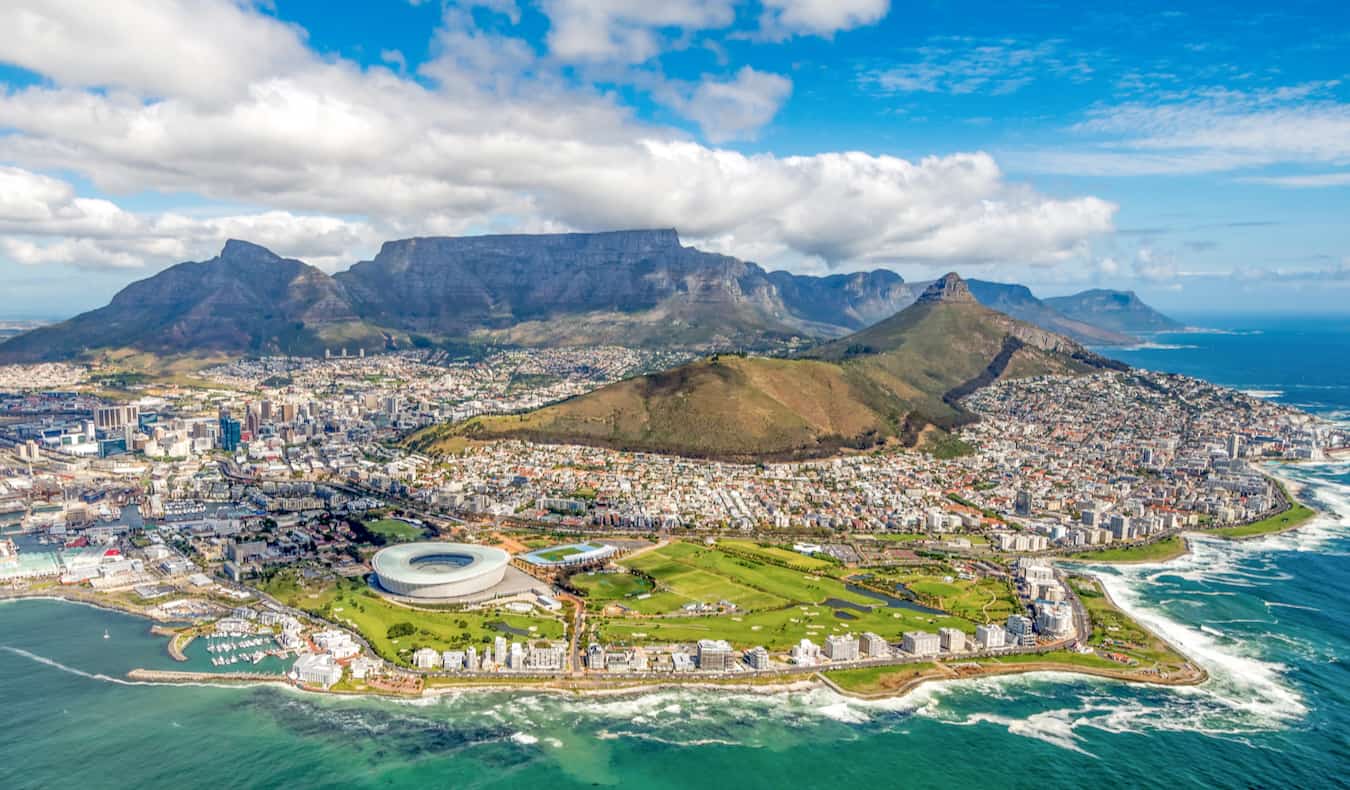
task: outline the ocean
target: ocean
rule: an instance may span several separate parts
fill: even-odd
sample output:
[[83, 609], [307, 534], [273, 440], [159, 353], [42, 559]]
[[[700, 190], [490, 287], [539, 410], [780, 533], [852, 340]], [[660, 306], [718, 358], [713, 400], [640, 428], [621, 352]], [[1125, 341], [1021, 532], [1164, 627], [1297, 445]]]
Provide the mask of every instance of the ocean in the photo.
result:
[[[311, 695], [283, 688], [144, 685], [123, 679], [132, 666], [175, 668], [144, 620], [54, 600], [0, 603], [0, 787], [280, 787], [624, 788], [841, 786], [852, 787], [1346, 787], [1350, 751], [1350, 499], [1350, 463], [1289, 466], [1282, 471], [1324, 514], [1298, 532], [1237, 543], [1199, 538], [1191, 555], [1165, 564], [1098, 569], [1116, 600], [1209, 669], [1211, 681], [1194, 688], [1156, 688], [1055, 673], [928, 685], [900, 699], [861, 703], [822, 690], [764, 695], [736, 692], [666, 691], [611, 698], [465, 693], [416, 703]], [[1142, 348], [1114, 353], [1132, 364], [1197, 375], [1339, 419], [1350, 413], [1350, 320], [1206, 318], [1202, 321], [1225, 332], [1161, 335]]]

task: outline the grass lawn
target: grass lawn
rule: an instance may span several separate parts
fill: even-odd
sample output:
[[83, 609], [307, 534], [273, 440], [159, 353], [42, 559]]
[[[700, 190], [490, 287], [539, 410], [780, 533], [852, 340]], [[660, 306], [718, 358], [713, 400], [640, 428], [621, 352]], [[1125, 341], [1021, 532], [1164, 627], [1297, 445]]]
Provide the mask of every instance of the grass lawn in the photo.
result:
[[1070, 576], [1069, 582], [1088, 611], [1093, 627], [1088, 643], [1099, 651], [1106, 651], [1126, 655], [1138, 662], [1138, 667], [1146, 669], [1153, 667], [1169, 672], [1178, 670], [1186, 663], [1185, 659], [1130, 618], [1107, 599], [1099, 583], [1092, 579], [1078, 576]]
[[730, 539], [718, 540], [718, 546], [723, 547], [770, 561], [785, 564], [799, 570], [822, 571], [834, 567], [834, 563], [822, 558], [805, 555], [787, 548], [756, 543], [748, 540]]
[[[441, 650], [490, 644], [495, 636], [504, 635], [509, 639], [523, 638], [496, 626], [510, 627], [542, 639], [559, 639], [563, 632], [562, 621], [549, 617], [511, 614], [492, 610], [462, 611], [431, 611], [409, 608], [393, 603], [374, 592], [360, 579], [346, 579], [306, 584], [294, 574], [282, 573], [269, 582], [263, 589], [286, 604], [312, 613], [331, 621], [345, 624], [359, 631], [381, 657], [405, 666], [409, 665], [412, 651], [423, 646]], [[409, 623], [414, 632], [406, 636], [390, 637], [391, 625]]]
[[1092, 653], [1080, 653], [1064, 650], [1040, 654], [1019, 654], [979, 659], [978, 663], [983, 666], [994, 665], [1013, 665], [1033, 663], [1050, 663], [1066, 665], [1072, 667], [1081, 667], [1105, 669], [1124, 670], [1129, 668], [1122, 664]]
[[1228, 538], [1243, 538], [1284, 531], [1299, 525], [1317, 515], [1315, 511], [1295, 501], [1292, 507], [1277, 515], [1248, 524], [1210, 530], [1205, 533]]
[[829, 671], [822, 674], [845, 691], [861, 694], [876, 694], [897, 691], [916, 679], [926, 676], [940, 677], [946, 675], [938, 670], [936, 665], [930, 662], [912, 664]]
[[1163, 561], [1179, 557], [1186, 553], [1185, 541], [1179, 536], [1173, 536], [1156, 542], [1093, 551], [1086, 551], [1069, 555], [1067, 559], [1073, 559], [1094, 562], [1140, 562]]
[[424, 537], [425, 533], [423, 529], [407, 522], [398, 519], [384, 518], [363, 523], [371, 532], [379, 534], [393, 542], [407, 542], [417, 540]]
[[654, 587], [647, 579], [627, 573], [608, 572], [604, 573], [595, 572], [573, 575], [570, 580], [571, 584], [586, 594], [587, 603], [595, 608], [601, 608], [611, 602], [650, 592]]
[[538, 558], [547, 562], [556, 562], [571, 556], [583, 553], [583, 550], [572, 546], [563, 546], [556, 549], [535, 554]]
[[962, 579], [956, 569], [946, 565], [930, 565], [919, 567], [904, 567], [866, 570], [873, 576], [873, 585], [901, 584], [911, 591], [925, 605], [942, 610], [975, 623], [1002, 622], [1011, 614], [1020, 613], [1022, 609], [1009, 582], [1005, 580], [989, 577]]

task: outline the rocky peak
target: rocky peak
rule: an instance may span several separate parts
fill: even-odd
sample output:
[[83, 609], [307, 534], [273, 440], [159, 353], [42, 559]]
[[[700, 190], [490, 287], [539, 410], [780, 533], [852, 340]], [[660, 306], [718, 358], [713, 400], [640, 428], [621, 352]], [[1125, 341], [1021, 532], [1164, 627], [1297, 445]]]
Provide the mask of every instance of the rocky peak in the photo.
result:
[[217, 258], [224, 261], [280, 260], [279, 256], [262, 246], [250, 242], [237, 239], [228, 239]]
[[975, 303], [976, 301], [967, 284], [960, 276], [953, 272], [945, 275], [928, 286], [920, 296], [917, 301], [921, 303]]

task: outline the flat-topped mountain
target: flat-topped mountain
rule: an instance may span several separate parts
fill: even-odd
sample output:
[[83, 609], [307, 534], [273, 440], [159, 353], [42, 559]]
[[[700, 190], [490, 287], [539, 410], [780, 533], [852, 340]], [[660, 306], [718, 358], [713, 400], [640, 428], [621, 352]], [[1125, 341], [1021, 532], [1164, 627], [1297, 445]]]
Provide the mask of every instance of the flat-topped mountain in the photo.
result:
[[[213, 260], [178, 264], [121, 290], [108, 306], [0, 343], [0, 362], [71, 359], [120, 350], [170, 356], [273, 354], [319, 355], [325, 347], [374, 350], [457, 341], [538, 346], [606, 344], [689, 347], [702, 350], [769, 349], [840, 337], [874, 324], [913, 303], [928, 284], [905, 282], [898, 274], [883, 270], [820, 277], [766, 271], [756, 264], [682, 245], [674, 229], [593, 233], [416, 238], [387, 242], [376, 257], [333, 275], [242, 241], [230, 241]], [[972, 281], [963, 285], [975, 299], [1041, 327], [1087, 343], [1108, 345], [1134, 342], [1128, 335], [1065, 315], [1020, 286]], [[1128, 313], [1139, 316], [1149, 309], [1135, 300]]]
[[1044, 300], [1047, 305], [1072, 319], [1126, 334], [1182, 330], [1184, 325], [1162, 314], [1146, 304], [1132, 291], [1121, 291], [1102, 289], [1094, 289], [1068, 296], [1051, 298]]
[[960, 397], [1001, 378], [1053, 374], [1077, 374], [1104, 367], [1124, 367], [1093, 354], [1070, 339], [1018, 321], [978, 304], [965, 282], [952, 273], [928, 287], [912, 305], [878, 324], [790, 359], [719, 355], [660, 373], [636, 377], [529, 413], [475, 418], [459, 425], [434, 427], [409, 438], [410, 447], [433, 451], [440, 441], [457, 436], [479, 439], [513, 438], [746, 461], [813, 457], [895, 443], [910, 445], [974, 418], [958, 402]]

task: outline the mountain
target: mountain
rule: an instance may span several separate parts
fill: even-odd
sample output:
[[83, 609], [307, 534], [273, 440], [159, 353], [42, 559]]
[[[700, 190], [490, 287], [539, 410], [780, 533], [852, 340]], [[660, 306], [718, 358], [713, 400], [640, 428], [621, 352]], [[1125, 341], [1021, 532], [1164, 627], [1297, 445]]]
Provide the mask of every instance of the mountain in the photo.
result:
[[972, 279], [967, 281], [974, 296], [981, 304], [1020, 320], [1069, 337], [1080, 342], [1092, 345], [1130, 345], [1139, 340], [1125, 332], [1068, 317], [1042, 300], [1035, 297], [1027, 286], [998, 283]]
[[1072, 340], [1016, 320], [980, 305], [960, 278], [951, 273], [927, 288], [915, 303], [882, 322], [792, 359], [717, 355], [664, 372], [632, 378], [550, 406], [522, 414], [480, 417], [455, 425], [437, 426], [410, 437], [408, 445], [425, 452], [456, 436], [477, 439], [519, 438], [543, 442], [590, 444], [622, 449], [746, 461], [815, 457], [897, 443], [911, 445], [974, 419], [957, 401], [976, 389], [1003, 378], [1053, 374], [1076, 374], [1103, 367], [1123, 367], [1091, 353]]
[[325, 273], [298, 260], [281, 258], [260, 246], [231, 239], [218, 256], [206, 261], [179, 264], [121, 289], [105, 307], [19, 335], [0, 345], [0, 361], [19, 362], [73, 358], [95, 351], [133, 351], [165, 354], [320, 353], [327, 341], [384, 345], [383, 333], [362, 323], [337, 283]]
[[[325, 347], [376, 350], [392, 347], [464, 342], [540, 346], [613, 344], [686, 347], [708, 351], [732, 349], [780, 350], [847, 335], [892, 315], [914, 302], [926, 285], [906, 283], [898, 274], [883, 270], [818, 277], [766, 271], [756, 264], [682, 245], [674, 229], [586, 233], [415, 238], [387, 242], [377, 255], [333, 276], [243, 241], [229, 241], [216, 259], [178, 264], [124, 289], [105, 307], [0, 343], [0, 362], [84, 358], [112, 352], [194, 357], [268, 353], [319, 354]], [[1043, 303], [1022, 286], [972, 281], [969, 286], [979, 301], [1025, 321], [1085, 343], [1105, 345], [1135, 343], [1126, 333]], [[1128, 315], [1151, 314], [1167, 322], [1136, 299]], [[1097, 310], [1111, 320], [1120, 320], [1121, 311]]]
[[1068, 296], [1045, 299], [1047, 305], [1072, 319], [1123, 333], [1147, 333], [1183, 329], [1184, 325], [1160, 313], [1140, 300], [1134, 292], [1099, 289], [1093, 289]]
[[887, 315], [913, 298], [897, 274], [886, 272], [818, 278], [766, 272], [756, 264], [682, 245], [674, 229], [586, 233], [406, 239], [386, 243], [374, 260], [360, 262], [336, 276], [360, 313], [376, 323], [412, 332], [474, 337], [524, 345], [623, 344], [678, 344], [726, 348], [805, 336], [836, 337]]

